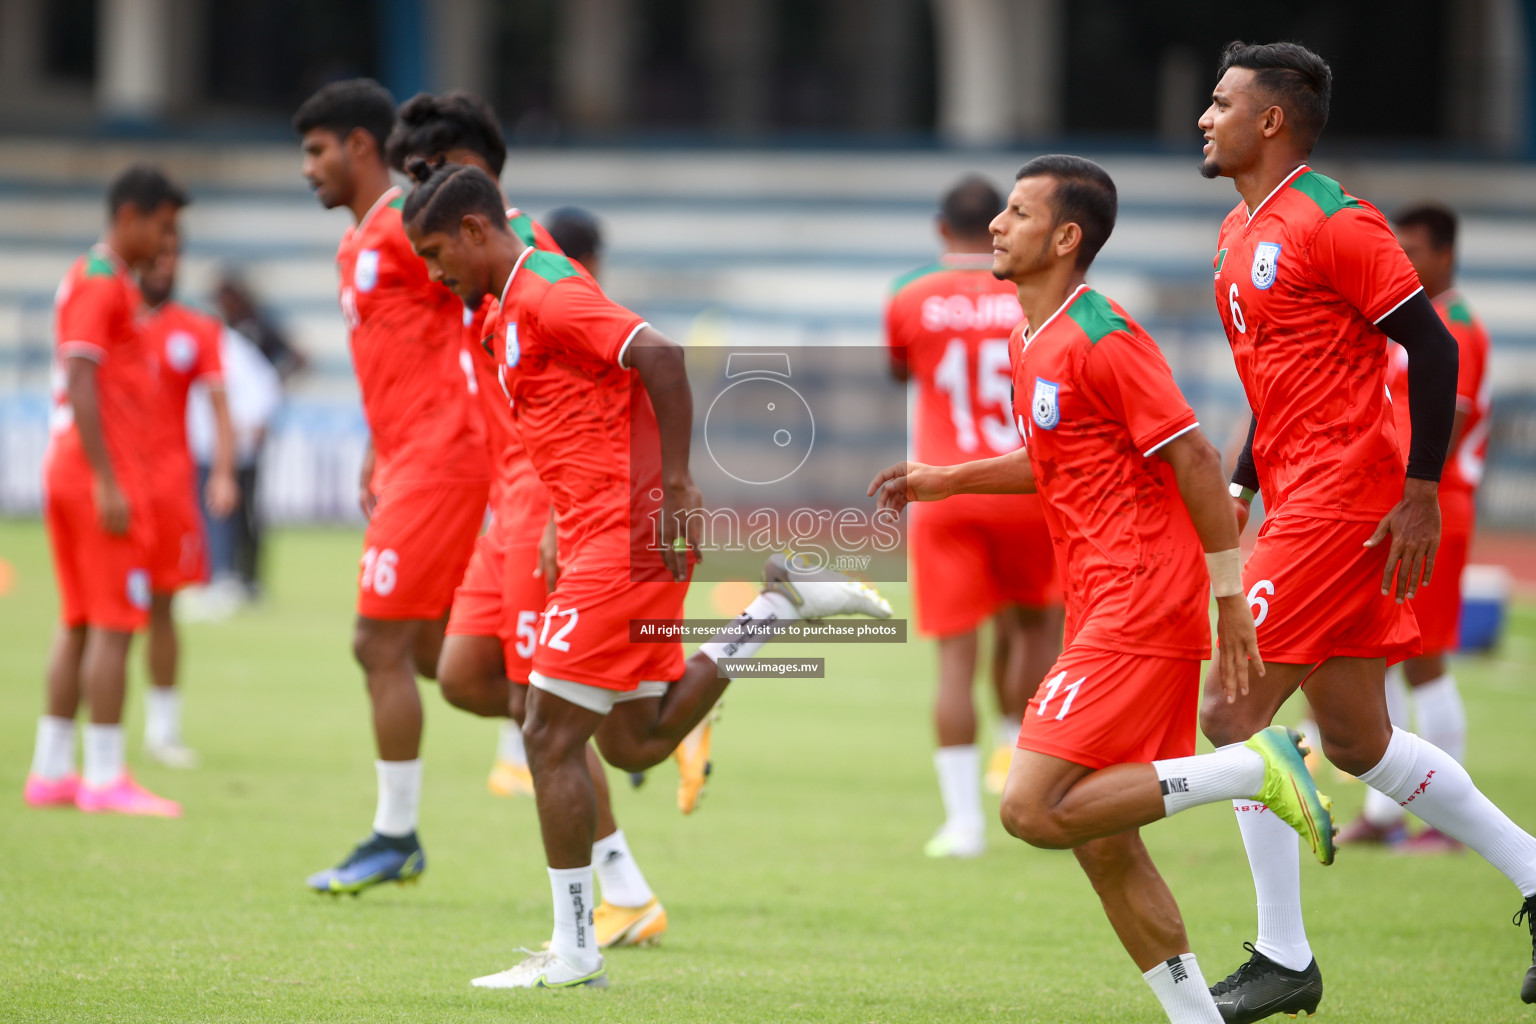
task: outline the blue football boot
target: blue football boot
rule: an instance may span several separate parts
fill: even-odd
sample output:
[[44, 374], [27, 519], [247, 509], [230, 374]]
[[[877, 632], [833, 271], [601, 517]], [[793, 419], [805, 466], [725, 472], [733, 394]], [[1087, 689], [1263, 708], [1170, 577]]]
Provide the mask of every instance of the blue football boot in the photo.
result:
[[416, 880], [423, 873], [426, 864], [424, 851], [414, 831], [403, 837], [384, 836], [376, 832], [355, 847], [344, 861], [335, 867], [317, 873], [307, 878], [307, 884], [314, 892], [334, 894], [349, 893], [355, 895], [369, 887], [392, 881], [402, 884]]

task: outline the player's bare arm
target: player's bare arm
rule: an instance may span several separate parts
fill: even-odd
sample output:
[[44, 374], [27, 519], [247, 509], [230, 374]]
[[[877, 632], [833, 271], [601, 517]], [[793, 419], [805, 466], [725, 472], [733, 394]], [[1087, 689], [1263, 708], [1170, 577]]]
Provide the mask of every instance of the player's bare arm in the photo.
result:
[[1393, 594], [1398, 604], [1415, 596], [1420, 585], [1430, 584], [1440, 539], [1441, 520], [1437, 486], [1450, 446], [1456, 415], [1456, 384], [1460, 350], [1430, 301], [1421, 290], [1380, 321], [1381, 330], [1408, 351], [1409, 399], [1412, 435], [1403, 497], [1364, 544], [1374, 548], [1390, 535], [1391, 543], [1382, 581], [1382, 594]]
[[683, 350], [652, 327], [639, 328], [625, 353], [625, 363], [640, 375], [656, 413], [661, 445], [663, 489], [663, 559], [676, 580], [686, 579], [688, 571], [687, 553], [679, 546], [680, 539], [699, 557], [699, 520], [692, 513], [702, 508], [702, 499], [689, 471], [689, 455], [692, 426], [692, 397], [687, 378]]
[[876, 497], [878, 510], [898, 513], [911, 501], [938, 501], [959, 494], [1013, 494], [1036, 493], [1035, 480], [1026, 449], [1021, 448], [1002, 456], [949, 466], [934, 466], [913, 462], [898, 463], [884, 470], [874, 478], [867, 490], [868, 495]]
[[226, 518], [239, 503], [239, 487], [236, 479], [235, 456], [235, 436], [225, 389], [221, 386], [209, 387], [208, 392], [215, 425], [215, 445], [213, 463], [206, 488], [205, 497], [209, 512], [217, 518]]
[[371, 519], [377, 503], [377, 499], [372, 487], [372, 482], [376, 461], [375, 449], [371, 438], [365, 449], [359, 473], [359, 506], [366, 519]]
[[97, 377], [97, 364], [88, 358], [75, 356], [66, 359], [66, 388], [82, 448], [91, 467], [93, 478], [93, 494], [97, 515], [103, 529], [112, 535], [125, 535], [129, 529], [130, 511], [127, 499], [117, 482], [107, 453], [101, 421]]
[[1229, 704], [1248, 692], [1248, 666], [1251, 661], [1261, 676], [1265, 670], [1259, 652], [1251, 610], [1242, 592], [1238, 525], [1232, 516], [1219, 453], [1200, 430], [1190, 430], [1166, 444], [1156, 453], [1173, 468], [1180, 494], [1205, 550], [1218, 610], [1217, 632], [1220, 682]]
[[1246, 441], [1238, 457], [1237, 464], [1233, 474], [1230, 488], [1234, 510], [1237, 518], [1239, 537], [1243, 533], [1250, 518], [1251, 504], [1259, 489], [1259, 482], [1253, 458], [1252, 449], [1257, 427], [1257, 417], [1251, 415]]

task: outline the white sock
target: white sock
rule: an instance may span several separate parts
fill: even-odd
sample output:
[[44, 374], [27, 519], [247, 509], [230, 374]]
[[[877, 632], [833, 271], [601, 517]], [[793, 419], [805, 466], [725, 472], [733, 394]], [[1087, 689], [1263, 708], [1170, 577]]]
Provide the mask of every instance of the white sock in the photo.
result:
[[602, 899], [617, 906], [632, 908], [645, 906], [654, 896], [630, 850], [622, 830], [617, 830], [610, 835], [597, 840], [593, 845], [592, 858]]
[[1465, 760], [1467, 720], [1465, 708], [1454, 676], [1446, 673], [1426, 684], [1413, 688], [1412, 693], [1417, 719], [1416, 733], [1460, 762]]
[[1265, 775], [1265, 762], [1261, 754], [1242, 743], [1234, 743], [1219, 748], [1208, 754], [1161, 760], [1152, 762], [1162, 789], [1166, 815], [1170, 816], [1191, 807], [1213, 802], [1254, 796], [1263, 790]]
[[1222, 1018], [1215, 1004], [1193, 954], [1185, 953], [1171, 958], [1143, 974], [1144, 979], [1157, 997], [1172, 1024], [1220, 1024]]
[[1362, 809], [1362, 817], [1368, 822], [1379, 829], [1390, 829], [1404, 822], [1406, 815], [1404, 808], [1395, 800], [1367, 786]]
[[1479, 791], [1464, 768], [1446, 752], [1414, 734], [1395, 729], [1385, 755], [1377, 765], [1359, 777], [1361, 781], [1398, 801], [1428, 824], [1478, 852], [1518, 887], [1523, 896], [1536, 895], [1536, 839], [1520, 828]]
[[87, 723], [84, 727], [84, 764], [83, 781], [91, 787], [103, 787], [116, 782], [125, 772], [125, 747], [122, 725], [100, 725]]
[[711, 640], [700, 646], [699, 651], [717, 663], [722, 658], [748, 658], [754, 656], [759, 649], [772, 638], [772, 623], [799, 620], [799, 612], [789, 597], [776, 591], [767, 591], [757, 595], [745, 610], [724, 630]]
[[[1404, 678], [1401, 666], [1393, 666], [1387, 670], [1385, 685], [1386, 704], [1391, 725], [1397, 728], [1408, 730], [1410, 726], [1409, 711], [1409, 689]], [[1406, 813], [1397, 801], [1367, 786], [1361, 816], [1369, 823], [1380, 829], [1389, 829], [1402, 823], [1406, 817]]]
[[981, 801], [981, 756], [975, 744], [939, 747], [933, 757], [946, 815], [944, 831], [972, 834], [983, 831], [985, 827]]
[[1258, 933], [1255, 946], [1265, 956], [1292, 970], [1303, 970], [1314, 959], [1305, 932], [1301, 905], [1299, 835], [1263, 804], [1253, 800], [1234, 800], [1234, 807], [1253, 876], [1257, 902]]
[[1011, 748], [1016, 747], [1022, 726], [1022, 719], [1018, 717], [1001, 717], [994, 723], [995, 739], [995, 746], [1001, 748]]
[[593, 868], [589, 866], [571, 869], [548, 869], [553, 897], [554, 925], [550, 943], [550, 950], [579, 970], [594, 970], [601, 958], [597, 945], [592, 920], [594, 906], [593, 891]]
[[181, 701], [179, 688], [151, 686], [145, 690], [145, 709], [146, 715], [144, 737], [144, 744], [154, 746], [175, 746], [181, 743]]
[[76, 741], [75, 720], [43, 715], [38, 721], [31, 774], [52, 781], [59, 781], [74, 772]]
[[396, 838], [411, 835], [417, 828], [422, 779], [422, 761], [418, 758], [410, 761], [376, 761], [378, 789], [374, 831], [382, 835]]
[[496, 757], [498, 761], [526, 766], [527, 761], [521, 727], [515, 720], [507, 719], [501, 723]]

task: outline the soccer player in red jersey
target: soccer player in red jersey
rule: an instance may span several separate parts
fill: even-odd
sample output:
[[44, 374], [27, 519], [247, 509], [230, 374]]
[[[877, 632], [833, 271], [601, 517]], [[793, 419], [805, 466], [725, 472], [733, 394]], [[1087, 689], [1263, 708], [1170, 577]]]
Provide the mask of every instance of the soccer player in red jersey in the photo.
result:
[[[1530, 919], [1536, 945], [1536, 841], [1485, 798], [1456, 759], [1421, 737], [1390, 727], [1384, 694], [1385, 666], [1422, 653], [1411, 602], [1427, 585], [1455, 590], [1459, 582], [1434, 572], [1441, 516], [1437, 492], [1456, 410], [1457, 348], [1381, 213], [1305, 163], [1328, 115], [1332, 72], [1321, 58], [1297, 44], [1232, 44], [1224, 51], [1211, 104], [1198, 122], [1206, 141], [1202, 174], [1231, 177], [1242, 199], [1222, 223], [1214, 265], [1216, 301], [1254, 417], [1232, 487], [1240, 522], [1255, 491], [1264, 493], [1267, 516], [1243, 575], [1268, 673], [1250, 675], [1248, 695], [1228, 703], [1211, 676], [1201, 723], [1212, 742], [1227, 743], [1269, 723], [1282, 702], [1304, 683], [1325, 753], [1335, 765], [1414, 811], [1431, 826], [1474, 848], [1515, 883], [1526, 901], [1517, 920]], [[1227, 1021], [1252, 1021], [1277, 1012], [1314, 1011], [1323, 985], [1302, 924], [1296, 845], [1263, 806], [1243, 801], [1237, 815], [1253, 869], [1259, 908], [1258, 940], [1250, 961], [1214, 989]], [[1411, 436], [1406, 465], [1386, 390], [1389, 338], [1407, 350]], [[1536, 1000], [1535, 959], [1522, 991], [1526, 1001]]]
[[158, 396], [146, 448], [149, 459], [155, 538], [150, 567], [151, 597], [148, 644], [148, 663], [151, 685], [146, 694], [145, 753], [171, 767], [195, 767], [197, 755], [183, 745], [180, 728], [179, 645], [171, 605], [179, 589], [204, 580], [208, 573], [206, 547], [196, 491], [196, 472], [187, 437], [187, 398], [194, 381], [206, 386], [215, 423], [215, 451], [204, 495], [210, 513], [218, 518], [229, 515], [240, 501], [235, 472], [235, 438], [224, 389], [219, 347], [224, 327], [220, 320], [173, 301], [179, 252], [175, 245], [160, 255], [139, 277], [146, 312], [141, 329], [158, 366]]
[[[25, 785], [25, 802], [34, 807], [73, 805], [85, 811], [179, 817], [181, 805], [150, 793], [133, 780], [125, 765], [122, 719], [128, 654], [133, 633], [146, 625], [151, 601], [150, 561], [155, 527], [144, 436], [152, 429], [156, 384], [153, 356], [138, 323], [142, 300], [130, 272], [145, 267], [175, 242], [178, 213], [188, 200], [157, 168], [138, 164], [115, 178], [108, 191], [109, 223], [102, 241], [72, 264], [56, 295], [56, 387], [50, 442], [44, 464], [45, 516], [61, 601], [60, 625], [48, 657], [45, 715], [39, 721], [32, 768]], [[75, 718], [83, 697], [91, 717], [84, 731], [83, 779], [74, 772]]]
[[[534, 794], [521, 732], [536, 631], [548, 592], [559, 578], [556, 564], [540, 565], [540, 545], [551, 522], [550, 499], [518, 437], [486, 331], [486, 317], [496, 300], [488, 296], [473, 312], [466, 306], [465, 347], [473, 362], [487, 430], [488, 454], [495, 471], [491, 491], [492, 522], [478, 541], [463, 580], [455, 592], [437, 673], [444, 698], [462, 710], [505, 720], [489, 785], [498, 795]], [[466, 92], [451, 92], [440, 97], [422, 93], [402, 104], [385, 148], [391, 165], [404, 172], [406, 165], [434, 167], [448, 161], [477, 168], [499, 180], [507, 149], [489, 104]], [[614, 817], [605, 769], [589, 744], [587, 760], [597, 800], [597, 824], [591, 857], [603, 900], [593, 912], [597, 948], [655, 943], [667, 930], [667, 913], [647, 882]], [[507, 209], [508, 225], [524, 244], [557, 254], [562, 250], [549, 232], [518, 209]]]
[[[938, 638], [939, 676], [934, 715], [938, 747], [933, 758], [947, 820], [923, 848], [930, 857], [979, 855], [985, 848], [976, 714], [972, 696], [980, 624], [991, 617], [999, 652], [993, 663], [999, 711], [999, 745], [988, 771], [1001, 791], [1021, 724], [1023, 708], [1060, 650], [1059, 595], [1049, 537], [1037, 495], [964, 495], [939, 504], [913, 507], [909, 531], [915, 609], [920, 629]], [[1019, 435], [1011, 416], [1008, 337], [1022, 316], [1014, 284], [993, 276], [990, 224], [1004, 202], [988, 180], [972, 175], [952, 187], [942, 199], [938, 227], [945, 251], [938, 262], [899, 279], [886, 310], [886, 335], [894, 375], [916, 385], [915, 459], [928, 465], [949, 465], [1007, 453], [1019, 448]]]
[[[1467, 720], [1456, 681], [1446, 665], [1446, 655], [1457, 648], [1461, 600], [1460, 579], [1467, 560], [1475, 521], [1474, 493], [1481, 478], [1488, 443], [1491, 380], [1486, 373], [1491, 348], [1487, 331], [1454, 284], [1457, 224], [1455, 214], [1441, 205], [1421, 204], [1400, 212], [1392, 218], [1397, 237], [1440, 317], [1458, 345], [1456, 409], [1448, 455], [1440, 482], [1441, 542], [1436, 558], [1436, 574], [1443, 584], [1422, 589], [1412, 603], [1423, 639], [1423, 654], [1403, 661], [1400, 668], [1412, 695], [1418, 734], [1460, 761], [1464, 760]], [[1368, 788], [1362, 816], [1341, 835], [1341, 842], [1402, 840], [1402, 852], [1455, 852], [1462, 845], [1432, 827], [1411, 839], [1403, 839], [1405, 811], [1399, 802]], [[1411, 438], [1406, 351], [1393, 343], [1387, 371], [1398, 437]], [[1387, 696], [1393, 725], [1407, 728], [1408, 710], [1401, 684], [1389, 678]]]
[[728, 684], [717, 664], [724, 656], [751, 657], [776, 622], [853, 612], [889, 616], [889, 606], [869, 589], [842, 578], [809, 578], [780, 556], [770, 560], [771, 584], [728, 629], [685, 662], [680, 644], [631, 643], [630, 620], [679, 618], [695, 554], [701, 500], [688, 468], [693, 406], [681, 350], [639, 317], [608, 299], [587, 272], [563, 256], [528, 246], [510, 229], [496, 182], [478, 168], [446, 164], [414, 188], [405, 205], [405, 228], [432, 273], [476, 309], [488, 294], [501, 296], [488, 320], [516, 430], [555, 506], [562, 571], [542, 613], [532, 661], [524, 730], [556, 914], [550, 948], [499, 974], [474, 979], [477, 987], [518, 988], [606, 985], [606, 972], [592, 932], [592, 859], [597, 810], [585, 749], [594, 735], [608, 763], [629, 771], [644, 770], [672, 755], [679, 742], [704, 719]]
[[1220, 455], [1206, 439], [1154, 340], [1118, 305], [1085, 284], [1087, 269], [1113, 229], [1117, 208], [1116, 186], [1100, 166], [1077, 156], [1037, 157], [1020, 170], [1006, 207], [993, 222], [994, 274], [1015, 284], [1025, 318], [1011, 336], [1013, 413], [1026, 447], [1009, 454], [947, 466], [900, 463], [877, 476], [870, 489], [883, 510], [962, 494], [1039, 493], [1066, 593], [1066, 647], [1028, 706], [1003, 798], [1002, 819], [1010, 833], [1037, 847], [1074, 850], [1114, 929], [1174, 1024], [1215, 1024], [1221, 1019], [1190, 948], [1176, 904], [1139, 838], [1139, 827], [1194, 805], [1265, 793], [1276, 800], [1276, 812], [1308, 836], [1323, 863], [1332, 860], [1331, 819], [1304, 766], [1295, 735], [1277, 727], [1204, 755], [1194, 755], [1201, 661], [1210, 657], [1209, 594], [1216, 595], [1221, 656], [1213, 673], [1231, 699], [1243, 689], [1249, 662], [1261, 672], [1253, 623], [1241, 590], [1237, 526], [1222, 479]]
[[372, 834], [336, 867], [310, 876], [308, 886], [319, 892], [354, 892], [385, 881], [404, 881], [420, 875], [426, 861], [416, 834], [422, 771], [419, 753], [423, 713], [415, 676], [435, 677], [447, 614], [471, 554], [485, 513], [490, 472], [472, 362], [463, 347], [464, 308], [451, 292], [429, 279], [425, 265], [412, 252], [401, 223], [401, 190], [392, 184], [383, 148], [394, 122], [395, 105], [388, 92], [372, 80], [358, 79], [329, 84], [305, 102], [293, 119], [304, 153], [303, 172], [324, 207], [348, 207], [356, 220], [339, 247], [340, 301], [372, 440], [361, 476], [360, 503], [368, 520], [360, 577], [353, 651], [366, 676], [377, 748], [378, 801]]

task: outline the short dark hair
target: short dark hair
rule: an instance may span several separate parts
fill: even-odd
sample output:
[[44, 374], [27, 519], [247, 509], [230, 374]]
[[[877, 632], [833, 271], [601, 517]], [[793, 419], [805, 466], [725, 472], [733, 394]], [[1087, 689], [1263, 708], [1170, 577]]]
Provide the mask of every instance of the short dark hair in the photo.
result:
[[1398, 212], [1392, 220], [1397, 228], [1422, 227], [1427, 231], [1433, 247], [1442, 251], [1455, 248], [1458, 228], [1458, 218], [1454, 212], [1441, 204], [1427, 202], [1412, 206]]
[[1217, 73], [1218, 82], [1233, 66], [1256, 71], [1255, 81], [1282, 109], [1291, 125], [1294, 139], [1310, 152], [1327, 123], [1331, 101], [1332, 72], [1330, 66], [1317, 54], [1300, 44], [1287, 42], [1254, 45], [1235, 40], [1227, 45], [1221, 56]]
[[580, 262], [600, 253], [603, 243], [600, 226], [593, 214], [579, 207], [565, 206], [550, 212], [545, 220], [546, 229], [567, 256]]
[[393, 98], [386, 88], [371, 78], [356, 78], [326, 84], [303, 103], [293, 117], [292, 126], [301, 136], [318, 129], [330, 130], [344, 141], [355, 129], [361, 129], [373, 137], [381, 157], [395, 120], [395, 106]]
[[955, 234], [965, 238], [988, 237], [991, 222], [1004, 207], [1004, 198], [988, 179], [978, 174], [971, 174], [964, 177], [946, 192], [940, 203], [940, 218]]
[[132, 205], [143, 214], [152, 213], [168, 202], [179, 209], [188, 205], [190, 201], [186, 193], [166, 176], [160, 168], [152, 164], [141, 163], [128, 166], [114, 178], [108, 189], [107, 200], [109, 215], [114, 217], [123, 206]]
[[438, 96], [426, 93], [417, 94], [399, 107], [394, 126], [384, 146], [389, 164], [397, 170], [403, 171], [407, 159], [413, 156], [438, 157], [454, 149], [466, 149], [482, 157], [498, 178], [504, 165], [507, 148], [501, 129], [489, 104], [481, 97], [458, 89]]
[[1053, 154], [1033, 158], [1017, 172], [1016, 181], [1031, 177], [1050, 177], [1056, 182], [1052, 200], [1056, 226], [1069, 222], [1078, 223], [1082, 234], [1075, 264], [1081, 269], [1087, 269], [1112, 233], [1117, 216], [1118, 202], [1116, 186], [1106, 171], [1094, 161], [1073, 155]]
[[445, 164], [433, 169], [419, 158], [412, 161], [406, 170], [418, 181], [406, 198], [402, 212], [404, 223], [415, 225], [418, 231], [428, 233], [450, 230], [455, 234], [463, 217], [473, 213], [481, 214], [502, 231], [508, 230], [503, 198], [496, 183], [479, 168], [465, 165]]

